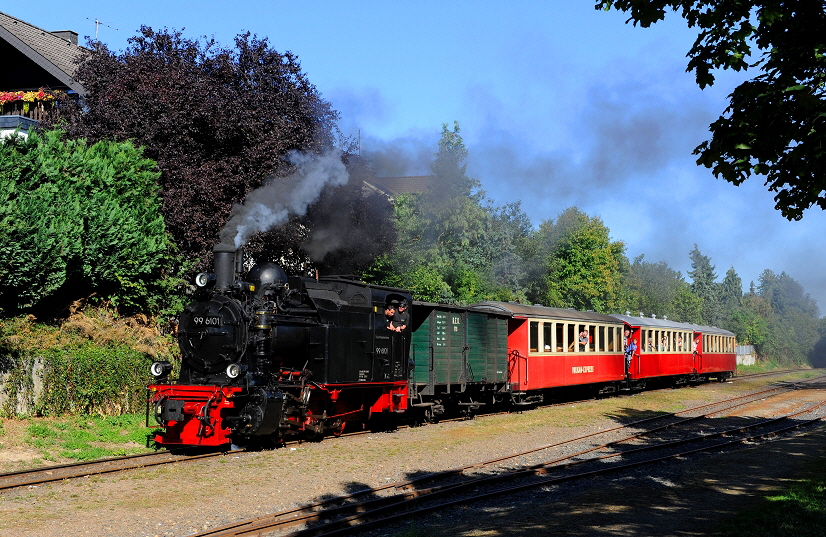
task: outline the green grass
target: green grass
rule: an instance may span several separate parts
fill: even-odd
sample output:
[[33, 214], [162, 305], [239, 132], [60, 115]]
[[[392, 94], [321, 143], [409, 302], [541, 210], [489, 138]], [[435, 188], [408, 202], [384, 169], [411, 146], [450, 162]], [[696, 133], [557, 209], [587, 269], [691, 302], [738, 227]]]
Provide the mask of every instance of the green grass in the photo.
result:
[[737, 374], [753, 374], [773, 371], [778, 370], [797, 369], [802, 367], [798, 364], [782, 363], [775, 360], [762, 361], [750, 366], [740, 365], [737, 366]]
[[113, 456], [124, 455], [146, 451], [146, 428], [143, 414], [130, 414], [112, 417], [79, 416], [56, 419], [31, 421], [26, 430], [25, 442], [40, 451], [42, 457], [47, 460], [55, 460], [62, 458], [80, 460], [89, 460]]
[[810, 473], [811, 477], [801, 480], [781, 495], [766, 497], [759, 506], [739, 514], [735, 519], [724, 526], [718, 534], [725, 537], [772, 537], [776, 536], [819, 537], [826, 535], [826, 458], [813, 465]]

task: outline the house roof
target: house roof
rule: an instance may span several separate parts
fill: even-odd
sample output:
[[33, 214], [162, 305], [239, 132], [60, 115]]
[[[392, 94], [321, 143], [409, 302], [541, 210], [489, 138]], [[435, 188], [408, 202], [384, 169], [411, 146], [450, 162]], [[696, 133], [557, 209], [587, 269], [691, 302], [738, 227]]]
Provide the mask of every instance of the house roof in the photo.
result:
[[395, 197], [407, 193], [423, 193], [428, 189], [432, 176], [402, 176], [400, 177], [376, 177], [369, 181], [364, 182], [368, 189], [381, 192], [390, 197]]
[[69, 31], [49, 32], [0, 11], [0, 51], [4, 58], [4, 72], [0, 74], [0, 89], [8, 90], [36, 89], [41, 86], [68, 89], [84, 95], [84, 88], [72, 78], [77, 70], [76, 59], [89, 49], [76, 45], [76, 33]]

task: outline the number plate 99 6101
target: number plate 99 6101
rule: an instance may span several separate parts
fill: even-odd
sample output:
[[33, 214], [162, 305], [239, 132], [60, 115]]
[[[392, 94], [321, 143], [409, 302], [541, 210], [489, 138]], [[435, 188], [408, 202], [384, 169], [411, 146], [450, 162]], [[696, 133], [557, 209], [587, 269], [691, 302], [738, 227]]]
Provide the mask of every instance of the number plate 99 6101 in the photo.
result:
[[193, 324], [196, 326], [205, 326], [222, 327], [222, 316], [194, 316], [193, 319]]

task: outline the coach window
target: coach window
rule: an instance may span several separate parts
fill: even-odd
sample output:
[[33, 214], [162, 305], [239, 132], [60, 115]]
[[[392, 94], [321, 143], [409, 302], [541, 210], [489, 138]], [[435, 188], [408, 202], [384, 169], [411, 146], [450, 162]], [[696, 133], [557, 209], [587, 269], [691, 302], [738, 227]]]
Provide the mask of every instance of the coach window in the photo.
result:
[[599, 352], [605, 352], [606, 348], [605, 346], [606, 344], [606, 326], [598, 326], [598, 336], [597, 343]]
[[562, 352], [564, 348], [565, 341], [564, 334], [564, 323], [557, 322], [555, 325], [555, 338], [556, 352]]
[[530, 352], [538, 352], [539, 344], [539, 323], [532, 321], [530, 323], [529, 344], [529, 348]]
[[543, 352], [551, 352], [553, 348], [552, 345], [552, 323], [546, 321], [543, 325]]

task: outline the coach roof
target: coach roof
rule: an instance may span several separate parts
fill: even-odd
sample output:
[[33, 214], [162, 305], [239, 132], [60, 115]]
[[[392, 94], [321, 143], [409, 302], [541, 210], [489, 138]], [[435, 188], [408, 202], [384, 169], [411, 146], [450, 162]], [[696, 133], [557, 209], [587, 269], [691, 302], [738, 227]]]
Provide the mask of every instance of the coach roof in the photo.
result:
[[717, 335], [734, 336], [735, 334], [729, 331], [716, 327], [677, 322], [665, 319], [620, 315], [610, 315], [632, 326], [638, 326], [648, 328], [656, 328], [676, 330], [687, 330]]
[[507, 314], [514, 317], [546, 318], [552, 319], [582, 321], [606, 324], [618, 324], [621, 322], [611, 316], [599, 313], [591, 312], [584, 312], [572, 309], [558, 308], [548, 307], [536, 305], [526, 305], [507, 302], [501, 302], [487, 301], [471, 305], [471, 308], [475, 309]]

